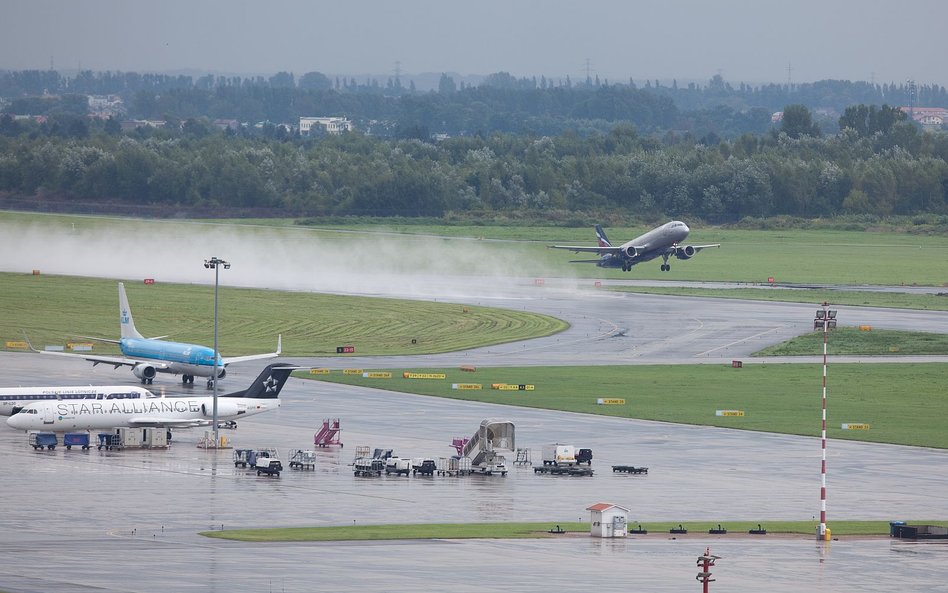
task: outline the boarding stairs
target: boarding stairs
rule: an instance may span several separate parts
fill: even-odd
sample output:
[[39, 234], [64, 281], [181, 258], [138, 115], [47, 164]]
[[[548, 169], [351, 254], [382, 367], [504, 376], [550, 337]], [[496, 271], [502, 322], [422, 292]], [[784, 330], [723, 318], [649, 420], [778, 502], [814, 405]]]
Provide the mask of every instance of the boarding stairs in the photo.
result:
[[336, 418], [334, 419], [325, 419], [322, 426], [314, 436], [314, 445], [319, 447], [338, 446], [342, 447], [343, 445], [340, 440], [340, 420]]
[[485, 419], [471, 438], [463, 446], [461, 457], [470, 458], [473, 468], [486, 467], [496, 462], [503, 464], [503, 456], [497, 455], [496, 450], [515, 450], [514, 429], [513, 423], [508, 421]]

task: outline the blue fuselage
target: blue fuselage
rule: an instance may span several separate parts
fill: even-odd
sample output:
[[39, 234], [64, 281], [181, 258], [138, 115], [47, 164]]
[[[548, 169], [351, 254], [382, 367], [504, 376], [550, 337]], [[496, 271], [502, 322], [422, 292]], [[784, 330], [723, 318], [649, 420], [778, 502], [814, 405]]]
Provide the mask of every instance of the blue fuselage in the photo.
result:
[[[169, 363], [177, 363], [207, 368], [206, 374], [211, 375], [214, 364], [214, 349], [198, 345], [160, 340], [137, 338], [122, 338], [119, 343], [122, 352], [126, 357], [148, 359]], [[222, 358], [218, 355], [217, 366], [224, 367]]]

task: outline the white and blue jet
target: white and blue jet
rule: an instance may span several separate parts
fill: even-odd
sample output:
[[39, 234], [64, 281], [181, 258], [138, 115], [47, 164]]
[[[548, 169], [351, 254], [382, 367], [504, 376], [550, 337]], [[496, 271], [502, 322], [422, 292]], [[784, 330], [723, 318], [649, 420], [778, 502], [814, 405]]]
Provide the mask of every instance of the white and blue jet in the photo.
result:
[[213, 388], [215, 366], [217, 370], [217, 379], [225, 378], [228, 364], [277, 357], [282, 352], [282, 335], [278, 336], [276, 352], [225, 358], [218, 354], [216, 366], [213, 348], [201, 345], [168, 341], [158, 338], [146, 338], [136, 329], [125, 291], [124, 283], [120, 282], [118, 286], [119, 296], [119, 315], [121, 338], [117, 340], [102, 338], [88, 338], [95, 340], [118, 344], [123, 356], [94, 355], [42, 350], [33, 350], [43, 354], [81, 358], [96, 364], [109, 364], [117, 368], [128, 365], [143, 385], [151, 384], [158, 373], [181, 374], [183, 384], [193, 384], [195, 376], [207, 377], [207, 389]]

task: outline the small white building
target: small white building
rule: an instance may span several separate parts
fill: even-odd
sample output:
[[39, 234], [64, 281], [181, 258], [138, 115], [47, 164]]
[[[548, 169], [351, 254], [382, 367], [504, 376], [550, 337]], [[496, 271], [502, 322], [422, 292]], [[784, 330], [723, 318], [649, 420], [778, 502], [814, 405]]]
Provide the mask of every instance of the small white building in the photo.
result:
[[591, 536], [604, 538], [627, 537], [627, 524], [629, 509], [621, 506], [608, 503], [598, 503], [585, 509], [591, 512]]
[[300, 117], [299, 124], [299, 130], [301, 134], [309, 134], [314, 128], [323, 130], [328, 134], [334, 135], [353, 130], [352, 122], [345, 117]]

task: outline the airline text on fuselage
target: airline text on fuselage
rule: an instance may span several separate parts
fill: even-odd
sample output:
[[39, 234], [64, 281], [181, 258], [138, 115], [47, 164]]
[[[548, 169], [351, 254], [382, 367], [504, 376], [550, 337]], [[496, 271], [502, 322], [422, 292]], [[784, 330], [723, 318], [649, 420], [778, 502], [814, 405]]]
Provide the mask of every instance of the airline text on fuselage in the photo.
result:
[[168, 399], [167, 400], [153, 401], [141, 400], [137, 401], [91, 402], [80, 401], [74, 402], [61, 402], [56, 405], [56, 413], [61, 416], [100, 415], [105, 414], [135, 414], [158, 413], [201, 413], [201, 402], [196, 400]]

